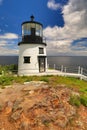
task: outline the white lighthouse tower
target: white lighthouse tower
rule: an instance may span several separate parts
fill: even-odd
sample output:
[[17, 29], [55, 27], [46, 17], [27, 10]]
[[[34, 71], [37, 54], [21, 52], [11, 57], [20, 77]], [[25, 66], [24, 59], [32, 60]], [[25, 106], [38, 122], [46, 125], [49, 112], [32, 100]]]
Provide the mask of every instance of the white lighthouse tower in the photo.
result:
[[46, 44], [47, 43], [43, 42], [43, 25], [41, 23], [34, 21], [34, 16], [31, 16], [31, 20], [29, 21], [23, 22], [22, 25], [22, 41], [18, 43], [19, 47], [19, 54], [18, 71], [18, 75], [27, 75], [41, 73], [46, 72], [47, 68], [47, 64], [46, 49]]

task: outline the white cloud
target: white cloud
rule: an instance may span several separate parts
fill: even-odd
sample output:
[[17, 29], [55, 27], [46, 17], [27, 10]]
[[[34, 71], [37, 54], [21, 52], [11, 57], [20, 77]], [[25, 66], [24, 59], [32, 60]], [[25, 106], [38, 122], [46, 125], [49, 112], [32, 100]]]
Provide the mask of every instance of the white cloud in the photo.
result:
[[17, 39], [18, 37], [18, 35], [13, 33], [5, 33], [4, 35], [0, 35], [0, 39]]
[[[0, 47], [5, 46], [6, 46], [6, 43], [8, 43], [4, 40], [0, 40]], [[1, 50], [0, 49], [0, 51], [1, 51]]]
[[17, 47], [18, 41], [18, 35], [13, 33], [6, 33], [2, 35], [0, 35], [0, 55], [13, 55], [18, 54], [18, 45]]
[[12, 49], [5, 47], [7, 48], [3, 47], [0, 47], [0, 55], [14, 55], [18, 54], [18, 49]]
[[60, 8], [62, 6], [60, 4], [55, 2], [55, 0], [49, 0], [47, 4], [47, 7], [53, 10], [56, 10]]
[[[55, 26], [52, 28], [53, 27], [48, 27], [44, 29], [44, 35], [47, 39], [48, 47], [47, 46], [48, 53], [49, 55], [51, 51], [51, 55], [54, 54], [52, 55], [56, 54], [60, 54], [61, 51], [61, 54], [67, 54], [72, 55], [70, 54], [74, 55], [78, 53], [78, 55], [87, 55], [87, 48], [86, 46], [82, 47], [84, 45], [80, 46], [72, 46], [72, 42], [75, 40], [81, 39], [82, 38], [87, 37], [87, 8], [86, 10], [87, 6], [87, 1], [85, 0], [81, 1], [83, 0], [70, 0], [68, 4], [64, 6], [62, 11], [65, 24], [64, 27], [61, 27]], [[81, 41], [80, 45], [82, 43]], [[83, 52], [82, 50], [83, 48]]]

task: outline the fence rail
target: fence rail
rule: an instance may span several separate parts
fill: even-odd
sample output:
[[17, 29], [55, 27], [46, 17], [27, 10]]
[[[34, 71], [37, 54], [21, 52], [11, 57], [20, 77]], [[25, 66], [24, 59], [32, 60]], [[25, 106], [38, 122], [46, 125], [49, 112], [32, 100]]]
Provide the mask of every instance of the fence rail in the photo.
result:
[[75, 76], [79, 77], [78, 76], [82, 78], [80, 79], [83, 79], [87, 80], [87, 69], [80, 66], [66, 66], [62, 65], [60, 66], [56, 66], [56, 64], [55, 64], [52, 66], [48, 65], [48, 69], [49, 68], [60, 71], [60, 72], [65, 73], [63, 74], [67, 76], [68, 74], [70, 76], [71, 75], [75, 77]]
[[52, 66], [51, 67], [48, 63], [48, 68], [58, 70], [62, 72], [73, 73], [83, 74], [83, 73], [87, 75], [87, 69], [79, 66], [66, 66], [60, 65], [62, 66], [56, 66], [56, 64], [55, 64]]

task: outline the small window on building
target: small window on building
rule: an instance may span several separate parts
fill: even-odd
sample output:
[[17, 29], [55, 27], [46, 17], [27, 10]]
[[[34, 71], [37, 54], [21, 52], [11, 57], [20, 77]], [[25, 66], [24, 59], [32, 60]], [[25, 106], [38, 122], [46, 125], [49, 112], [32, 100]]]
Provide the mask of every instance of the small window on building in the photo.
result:
[[24, 63], [30, 63], [30, 57], [29, 56], [25, 56], [24, 59]]
[[44, 48], [39, 48], [39, 54], [44, 54]]

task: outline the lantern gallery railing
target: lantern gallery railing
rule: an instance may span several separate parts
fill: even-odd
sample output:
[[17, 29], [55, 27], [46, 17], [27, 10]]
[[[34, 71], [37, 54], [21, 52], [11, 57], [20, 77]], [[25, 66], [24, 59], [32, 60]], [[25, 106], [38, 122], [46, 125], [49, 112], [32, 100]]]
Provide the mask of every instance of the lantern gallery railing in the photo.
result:
[[[23, 37], [22, 36], [18, 36], [18, 43], [20, 43], [22, 41]], [[43, 43], [46, 43], [46, 38], [44, 36], [42, 39]]]

